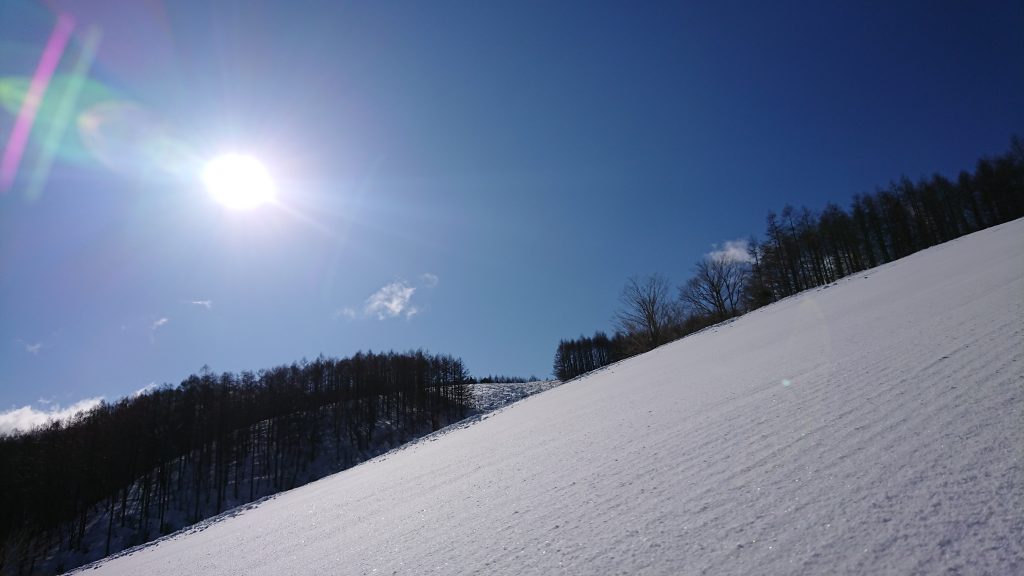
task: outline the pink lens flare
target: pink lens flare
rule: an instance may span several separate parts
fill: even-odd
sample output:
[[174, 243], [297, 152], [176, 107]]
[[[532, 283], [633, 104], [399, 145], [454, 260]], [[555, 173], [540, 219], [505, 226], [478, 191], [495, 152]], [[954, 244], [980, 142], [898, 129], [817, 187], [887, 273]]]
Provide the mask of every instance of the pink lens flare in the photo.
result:
[[12, 186], [37, 113], [54, 72], [59, 63], [75, 25], [73, 18], [65, 13], [61, 13], [49, 38], [24, 100], [0, 162], [0, 192], [6, 192]]

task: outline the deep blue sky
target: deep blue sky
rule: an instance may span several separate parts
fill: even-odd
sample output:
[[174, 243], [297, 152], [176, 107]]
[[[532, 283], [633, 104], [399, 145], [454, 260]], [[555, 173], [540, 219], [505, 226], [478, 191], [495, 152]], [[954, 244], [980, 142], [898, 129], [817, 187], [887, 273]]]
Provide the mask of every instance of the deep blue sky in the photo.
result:
[[[40, 409], [96, 396], [114, 399], [152, 383], [177, 382], [207, 363], [216, 371], [263, 368], [321, 354], [343, 356], [362, 350], [425, 348], [462, 357], [474, 374], [549, 375], [557, 340], [610, 327], [620, 289], [629, 275], [662, 272], [678, 283], [713, 244], [762, 232], [766, 214], [788, 202], [817, 209], [896, 179], [971, 169], [978, 157], [1006, 151], [1011, 134], [1024, 132], [1024, 7], [1020, 2], [862, 2], [840, 8], [829, 2], [669, 3], [438, 2], [54, 1], [7, 0], [0, 8], [0, 91], [32, 76], [60, 11], [69, 12], [77, 25], [56, 73], [70, 75], [92, 29], [101, 34], [95, 59], [42, 192], [32, 196], [27, 175], [43, 155], [41, 111], [13, 187], [0, 196], [0, 410], [30, 405]], [[280, 205], [233, 213], [212, 200], [198, 179], [203, 161], [229, 149], [262, 158], [277, 181]], [[412, 293], [397, 317], [381, 319], [366, 305], [372, 293], [393, 284], [392, 294]], [[100, 145], [87, 143], [78, 126], [98, 110], [110, 121]], [[5, 145], [15, 124], [16, 109], [0, 109], [0, 146]], [[154, 133], [174, 146], [154, 147]]]

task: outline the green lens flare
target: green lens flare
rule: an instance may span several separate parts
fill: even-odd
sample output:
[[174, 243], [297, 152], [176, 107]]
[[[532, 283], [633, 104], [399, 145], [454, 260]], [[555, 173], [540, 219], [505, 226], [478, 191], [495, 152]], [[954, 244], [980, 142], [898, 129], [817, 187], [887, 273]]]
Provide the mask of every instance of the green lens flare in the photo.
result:
[[[99, 103], [120, 99], [120, 95], [113, 90], [94, 80], [73, 74], [56, 74], [52, 79], [35, 118], [35, 124], [30, 141], [34, 147], [51, 146], [53, 155], [61, 160], [86, 164], [92, 156], [83, 145], [76, 131], [59, 128], [62, 118], [77, 117], [84, 111]], [[31, 78], [22, 76], [14, 77], [0, 77], [0, 107], [13, 116], [17, 115], [29, 89]], [[58, 128], [61, 136], [56, 142], [46, 142], [48, 135]], [[65, 104], [65, 94], [78, 93], [72, 104]]]

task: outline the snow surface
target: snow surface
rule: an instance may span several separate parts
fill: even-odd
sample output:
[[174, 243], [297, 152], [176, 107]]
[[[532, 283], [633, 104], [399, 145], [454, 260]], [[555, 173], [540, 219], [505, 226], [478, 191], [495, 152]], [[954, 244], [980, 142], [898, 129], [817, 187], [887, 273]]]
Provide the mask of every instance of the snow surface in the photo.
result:
[[[62, 566], [77, 567], [101, 558], [109, 537], [110, 549], [117, 555], [143, 537], [132, 518], [138, 511], [141, 487], [138, 481], [129, 488], [128, 500], [129, 508], [129, 523], [116, 522], [109, 524], [109, 511], [105, 500], [94, 505], [88, 512], [81, 548], [68, 551], [64, 541], [52, 542], [47, 554], [34, 563], [36, 573], [52, 574]], [[335, 438], [329, 433], [322, 434], [319, 455], [295, 476], [296, 485], [300, 486], [351, 467], [352, 460], [365, 461], [391, 450], [401, 449], [401, 436], [390, 421], [380, 420], [376, 423], [373, 438], [365, 449], [358, 450], [345, 440], [340, 452], [336, 450]], [[534, 394], [548, 390], [561, 384], [558, 380], [498, 383], [484, 382], [469, 384], [473, 402], [468, 417], [449, 426], [444, 432], [471, 425], [488, 413], [502, 408]], [[232, 508], [214, 520], [207, 519], [193, 526], [190, 522], [192, 507], [190, 502], [175, 502], [164, 513], [165, 525], [189, 532], [203, 530], [213, 522], [217, 522], [251, 508], [252, 501], [248, 499], [248, 489], [243, 489], [237, 498], [229, 490], [225, 495], [225, 505]], [[265, 477], [260, 477], [254, 489], [257, 500], [265, 500], [277, 494], [279, 490]], [[322, 412], [318, 417], [325, 419], [321, 430], [330, 430], [329, 415]], [[178, 470], [177, 475], [188, 477], [192, 468]], [[213, 502], [207, 501], [203, 512], [212, 513]], [[417, 432], [419, 438], [427, 434], [428, 428]]]
[[504, 407], [534, 394], [548, 390], [562, 384], [557, 380], [548, 380], [546, 381], [535, 381], [520, 383], [503, 383], [483, 382], [471, 385], [475, 413], [487, 413]]
[[93, 566], [98, 574], [595, 574], [1022, 574], [1024, 563], [1024, 219], [924, 251], [821, 289], [810, 291], [522, 401], [510, 407], [324, 479], [207, 522], [188, 531]]

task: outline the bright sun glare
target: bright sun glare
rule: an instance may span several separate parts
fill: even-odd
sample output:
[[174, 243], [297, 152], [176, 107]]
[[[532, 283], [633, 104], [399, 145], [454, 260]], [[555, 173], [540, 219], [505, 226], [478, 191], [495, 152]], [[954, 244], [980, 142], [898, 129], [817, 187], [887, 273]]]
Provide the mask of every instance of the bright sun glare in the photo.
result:
[[266, 167], [254, 157], [240, 154], [226, 154], [217, 157], [207, 163], [203, 171], [202, 179], [211, 195], [225, 207], [238, 210], [253, 209], [274, 199], [275, 193], [273, 181]]

